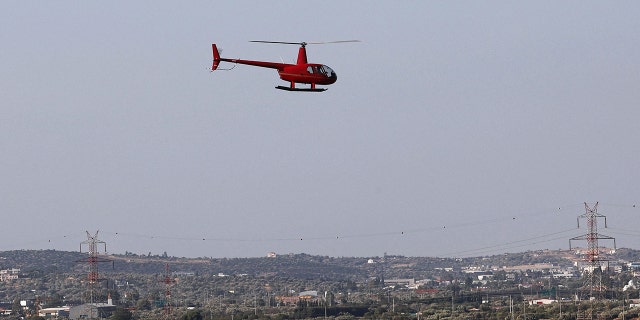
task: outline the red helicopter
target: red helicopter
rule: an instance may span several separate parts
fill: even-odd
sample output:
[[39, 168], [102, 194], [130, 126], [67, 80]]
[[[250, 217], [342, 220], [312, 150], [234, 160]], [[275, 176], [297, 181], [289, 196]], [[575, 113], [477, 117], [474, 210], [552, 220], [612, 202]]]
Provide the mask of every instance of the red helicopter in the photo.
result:
[[[359, 40], [346, 40], [342, 41], [320, 42], [306, 43], [308, 42], [290, 42], [268, 41], [251, 41], [249, 42], [300, 45], [296, 64], [292, 64], [272, 62], [222, 58], [219, 53], [216, 44], [212, 44], [213, 58], [213, 63], [211, 71], [215, 71], [218, 67], [221, 61], [255, 66], [276, 69], [281, 79], [290, 83], [290, 86], [276, 86], [277, 89], [293, 91], [321, 92], [327, 90], [326, 88], [317, 88], [316, 85], [329, 85], [335, 83], [337, 79], [336, 73], [329, 67], [322, 64], [312, 63], [308, 63], [306, 52], [306, 45], [311, 44], [339, 43], [352, 42], [359, 42]], [[297, 88], [296, 83], [310, 84], [310, 88]]]

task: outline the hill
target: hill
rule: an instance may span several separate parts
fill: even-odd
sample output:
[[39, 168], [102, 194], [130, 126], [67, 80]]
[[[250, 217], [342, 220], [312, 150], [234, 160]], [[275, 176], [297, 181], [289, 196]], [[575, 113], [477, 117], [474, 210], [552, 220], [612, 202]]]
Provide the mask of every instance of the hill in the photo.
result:
[[[478, 257], [459, 258], [415, 257], [391, 256], [363, 258], [359, 257], [340, 257], [314, 256], [306, 254], [291, 254], [274, 257], [244, 258], [181, 258], [168, 256], [127, 254], [123, 255], [101, 255], [101, 259], [111, 261], [99, 264], [100, 273], [143, 274], [163, 274], [167, 265], [172, 272], [188, 273], [202, 275], [218, 274], [235, 275], [241, 274], [262, 277], [278, 276], [299, 279], [326, 279], [360, 281], [370, 277], [383, 275], [387, 278], [423, 278], [434, 274], [434, 270], [445, 268], [459, 269], [469, 266], [509, 266], [542, 263], [549, 263], [560, 266], [570, 266], [578, 257], [571, 252], [558, 250], [543, 250]], [[15, 250], [0, 252], [0, 269], [19, 268], [24, 274], [43, 273], [81, 273], [88, 269], [86, 253], [49, 250]], [[626, 261], [640, 261], [640, 251], [631, 249], [618, 249], [614, 258]]]

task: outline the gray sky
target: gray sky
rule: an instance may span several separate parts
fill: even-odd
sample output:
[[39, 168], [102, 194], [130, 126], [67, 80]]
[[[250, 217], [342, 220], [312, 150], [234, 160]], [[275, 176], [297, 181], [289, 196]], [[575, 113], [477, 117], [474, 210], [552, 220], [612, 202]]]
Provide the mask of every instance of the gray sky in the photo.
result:
[[[323, 1], [319, 2], [281, 1], [150, 1], [80, 2], [0, 1], [0, 151], [0, 211], [4, 220], [0, 250], [23, 249], [77, 250], [88, 232], [98, 231], [109, 252], [159, 253], [191, 257], [263, 257], [267, 252], [319, 254], [333, 256], [380, 256], [386, 253], [413, 256], [471, 256], [536, 249], [569, 249], [569, 238], [586, 233], [586, 220], [577, 230], [576, 217], [585, 212], [583, 203], [600, 202], [599, 213], [607, 215], [609, 228], [598, 231], [617, 238], [618, 247], [639, 248], [638, 183], [640, 176], [640, 3], [635, 1], [602, 2], [566, 1]], [[324, 93], [296, 93], [273, 89], [284, 84], [274, 70], [240, 65], [233, 70], [210, 73], [212, 41], [218, 44], [224, 57], [287, 62], [296, 61], [297, 46], [248, 43], [249, 40], [316, 41], [360, 39], [361, 43], [307, 46], [309, 61], [331, 65], [339, 80]]]

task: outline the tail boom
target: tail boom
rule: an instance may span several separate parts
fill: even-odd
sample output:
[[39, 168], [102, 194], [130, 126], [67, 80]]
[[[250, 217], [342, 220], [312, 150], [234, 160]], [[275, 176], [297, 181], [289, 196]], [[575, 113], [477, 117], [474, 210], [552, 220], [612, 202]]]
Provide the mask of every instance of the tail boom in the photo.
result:
[[249, 65], [280, 70], [286, 67], [295, 65], [290, 64], [273, 62], [259, 61], [250, 60], [236, 59], [222, 58], [217, 48], [216, 44], [212, 44], [213, 60], [211, 71], [215, 71], [218, 67], [221, 62], [229, 62], [239, 64]]

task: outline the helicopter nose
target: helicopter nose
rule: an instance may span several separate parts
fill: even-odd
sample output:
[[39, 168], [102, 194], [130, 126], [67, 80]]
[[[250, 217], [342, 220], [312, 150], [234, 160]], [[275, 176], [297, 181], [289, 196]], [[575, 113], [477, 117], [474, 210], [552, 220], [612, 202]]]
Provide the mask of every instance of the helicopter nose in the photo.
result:
[[330, 84], [332, 84], [336, 82], [337, 80], [337, 75], [334, 71], [330, 77]]

